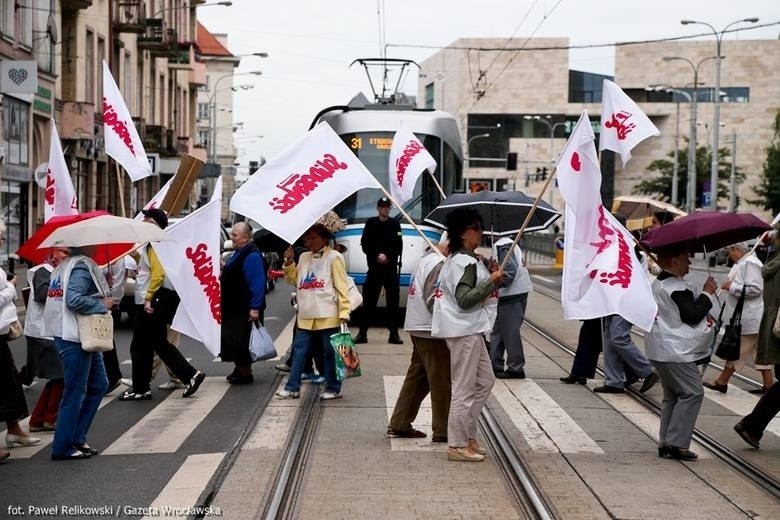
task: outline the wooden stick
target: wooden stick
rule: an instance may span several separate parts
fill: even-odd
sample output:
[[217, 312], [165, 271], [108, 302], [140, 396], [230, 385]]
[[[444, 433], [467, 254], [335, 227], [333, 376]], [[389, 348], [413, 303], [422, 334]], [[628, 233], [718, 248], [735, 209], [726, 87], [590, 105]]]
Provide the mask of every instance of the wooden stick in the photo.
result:
[[447, 199], [446, 195], [441, 186], [433, 174], [433, 173], [428, 172], [435, 185], [439, 191], [443, 200]]
[[123, 183], [122, 176], [118, 162], [114, 161], [117, 178], [117, 182], [118, 186], [121, 214], [122, 217], [126, 217], [126, 211], [124, 197]]
[[399, 211], [402, 215], [414, 228], [420, 235], [427, 244], [432, 250], [437, 251], [439, 255], [443, 256], [439, 250], [424, 233], [419, 227], [411, 218], [393, 198], [389, 192], [382, 186], [379, 187], [384, 194], [393, 204]]

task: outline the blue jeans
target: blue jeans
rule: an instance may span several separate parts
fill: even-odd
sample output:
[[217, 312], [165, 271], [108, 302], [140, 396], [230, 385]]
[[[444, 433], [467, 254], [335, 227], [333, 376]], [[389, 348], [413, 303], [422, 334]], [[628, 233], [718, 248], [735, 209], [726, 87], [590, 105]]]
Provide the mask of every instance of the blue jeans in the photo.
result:
[[102, 353], [91, 353], [83, 351], [80, 343], [54, 337], [55, 346], [62, 361], [64, 373], [64, 390], [58, 413], [52, 449], [53, 455], [69, 455], [74, 452], [74, 445], [87, 443], [86, 436], [108, 386], [108, 381], [103, 361]]
[[301, 376], [306, 359], [310, 344], [315, 341], [321, 344], [324, 355], [324, 366], [326, 382], [326, 390], [337, 393], [341, 391], [341, 382], [336, 379], [335, 364], [335, 353], [330, 343], [330, 335], [340, 332], [338, 328], [334, 328], [318, 330], [309, 330], [297, 328], [292, 344], [293, 357], [292, 364], [285, 389], [292, 392], [300, 392]]

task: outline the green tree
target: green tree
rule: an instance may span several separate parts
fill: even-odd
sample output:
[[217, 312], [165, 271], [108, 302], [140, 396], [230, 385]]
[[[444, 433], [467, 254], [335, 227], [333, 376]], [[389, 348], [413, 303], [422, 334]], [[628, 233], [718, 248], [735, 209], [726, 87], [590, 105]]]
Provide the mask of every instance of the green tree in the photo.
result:
[[759, 196], [759, 199], [752, 200], [748, 200], [749, 203], [763, 207], [764, 209], [771, 210], [773, 214], [780, 212], [780, 110], [776, 115], [774, 126], [774, 135], [771, 145], [766, 149], [767, 156], [763, 166], [763, 170], [761, 174], [760, 183], [753, 190], [755, 194]]
[[[633, 193], [654, 196], [662, 194], [671, 199], [673, 176], [673, 162], [674, 152], [672, 151], [666, 155], [673, 160], [663, 159], [658, 159], [652, 162], [647, 168], [654, 176], [641, 182], [634, 187]], [[707, 146], [699, 146], [696, 151], [696, 191], [697, 199], [696, 204], [698, 207], [703, 189], [704, 183], [710, 181], [711, 149]], [[687, 206], [688, 164], [688, 146], [678, 150], [678, 206], [683, 208]], [[731, 150], [721, 147], [719, 157], [718, 184], [718, 198], [728, 198], [729, 181], [731, 169]], [[745, 180], [745, 175], [737, 166], [736, 171], [736, 180], [737, 184]]]

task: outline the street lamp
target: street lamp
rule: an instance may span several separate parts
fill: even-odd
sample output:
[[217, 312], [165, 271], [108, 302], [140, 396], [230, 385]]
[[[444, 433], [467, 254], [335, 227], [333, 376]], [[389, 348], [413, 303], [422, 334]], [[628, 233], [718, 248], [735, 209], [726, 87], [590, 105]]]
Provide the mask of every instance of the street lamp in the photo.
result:
[[[690, 60], [686, 58], [677, 56], [665, 56], [661, 59], [665, 61], [684, 61], [690, 65], [694, 73], [693, 90], [693, 94], [687, 96], [691, 104], [690, 133], [689, 144], [688, 171], [689, 177], [687, 203], [687, 211], [691, 213], [695, 211], [696, 185], [696, 133], [697, 101], [698, 75], [700, 66], [706, 61], [717, 58], [713, 56], [704, 58], [695, 64]], [[717, 183], [714, 188], [717, 192]], [[713, 188], [711, 186], [711, 194]]]
[[[210, 116], [209, 131], [210, 136], [208, 150], [208, 163], [216, 162], [216, 145], [215, 141], [216, 135], [216, 94], [220, 91], [217, 87], [220, 82], [225, 79], [243, 75], [262, 75], [262, 71], [253, 71], [249, 72], [233, 73], [218, 77], [213, 84], [213, 91], [209, 98], [209, 112]], [[240, 89], [245, 90], [250, 88], [254, 88], [254, 85], [248, 84], [229, 87], [230, 90]]]
[[470, 149], [470, 144], [473, 140], [481, 138], [487, 138], [491, 136], [491, 134], [489, 133], [482, 133], [484, 134], [480, 134], [470, 137], [467, 142], [467, 152], [469, 160], [469, 167], [471, 167], [470, 160], [471, 160]]
[[713, 127], [712, 150], [711, 175], [712, 195], [710, 203], [710, 209], [717, 212], [717, 192], [719, 161], [719, 148], [720, 96], [721, 62], [722, 61], [721, 50], [722, 39], [728, 28], [739, 23], [755, 23], [759, 21], [759, 17], [752, 17], [734, 21], [728, 24], [719, 32], [710, 24], [706, 22], [684, 19], [679, 22], [684, 25], [695, 24], [703, 25], [711, 29], [716, 39], [715, 97], [713, 111]]

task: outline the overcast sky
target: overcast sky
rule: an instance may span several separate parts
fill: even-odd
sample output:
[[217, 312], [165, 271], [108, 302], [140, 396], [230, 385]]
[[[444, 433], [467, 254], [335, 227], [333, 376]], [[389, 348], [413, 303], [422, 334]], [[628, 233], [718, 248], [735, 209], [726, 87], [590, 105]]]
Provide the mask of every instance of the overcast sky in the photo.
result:
[[[708, 22], [720, 31], [726, 25], [741, 18], [760, 17], [759, 25], [780, 22], [780, 2], [776, 0], [655, 0], [648, 2], [624, 0], [478, 0], [375, 0], [298, 0], [294, 2], [269, 2], [254, 0], [233, 0], [233, 6], [200, 6], [197, 17], [213, 33], [228, 33], [228, 49], [236, 55], [267, 51], [269, 58], [244, 57], [237, 71], [264, 71], [261, 77], [248, 76], [234, 78], [234, 84], [254, 83], [255, 89], [236, 92], [234, 100], [234, 122], [243, 122], [243, 130], [238, 131], [239, 160], [243, 167], [261, 155], [269, 159], [306, 131], [317, 112], [330, 105], [345, 104], [360, 90], [370, 96], [370, 88], [361, 67], [348, 67], [355, 58], [380, 57], [382, 40], [389, 45], [387, 57], [412, 59], [420, 63], [438, 50], [422, 46], [444, 46], [462, 37], [568, 37], [571, 45], [589, 45], [700, 34], [710, 30], [700, 25], [680, 25], [681, 18]], [[613, 47], [585, 50], [571, 50], [569, 68], [611, 75], [614, 64]], [[723, 39], [775, 39], [780, 33], [780, 24], [727, 35]], [[417, 75], [413, 73], [401, 88], [407, 93], [416, 94]]]

